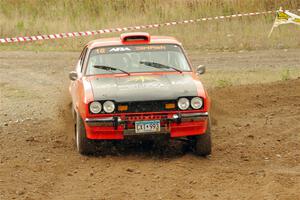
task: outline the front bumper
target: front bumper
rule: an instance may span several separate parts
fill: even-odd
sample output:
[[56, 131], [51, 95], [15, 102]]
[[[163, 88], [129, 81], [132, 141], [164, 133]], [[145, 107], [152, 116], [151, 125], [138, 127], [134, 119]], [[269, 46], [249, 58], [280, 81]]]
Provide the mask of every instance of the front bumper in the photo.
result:
[[119, 116], [100, 118], [85, 118], [85, 125], [87, 138], [92, 139], [123, 139], [127, 136], [137, 136], [142, 134], [140, 133], [135, 133], [135, 122], [137, 121], [160, 120], [161, 127], [160, 132], [146, 133], [142, 133], [143, 135], [154, 134], [168, 134], [172, 137], [182, 137], [186, 136], [199, 135], [205, 133], [208, 123], [208, 112], [204, 112], [200, 113], [188, 113], [166, 114], [146, 115], [148, 114], [121, 117]]

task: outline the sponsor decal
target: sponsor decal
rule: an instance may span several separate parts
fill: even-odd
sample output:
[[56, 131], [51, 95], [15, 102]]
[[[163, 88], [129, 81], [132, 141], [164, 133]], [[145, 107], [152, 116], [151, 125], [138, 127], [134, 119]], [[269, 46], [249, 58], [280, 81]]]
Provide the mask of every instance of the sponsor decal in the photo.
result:
[[106, 49], [104, 48], [99, 48], [95, 51], [99, 54], [103, 54], [106, 53]]
[[132, 50], [128, 47], [116, 47], [111, 49], [110, 48], [109, 52], [119, 52], [130, 51]]
[[135, 49], [137, 51], [154, 50], [165, 50], [167, 49], [166, 46], [160, 45], [148, 45], [146, 46], [136, 46]]
[[154, 77], [146, 76], [135, 76], [137, 77], [132, 77], [127, 80], [125, 84], [120, 85], [119, 88], [121, 90], [127, 90], [138, 89], [155, 88], [159, 88], [164, 87], [164, 84], [158, 79]]
[[154, 77], [146, 76], [135, 76], [137, 77], [133, 77], [128, 80], [128, 82], [143, 82], [141, 83], [148, 82], [158, 81], [160, 80]]

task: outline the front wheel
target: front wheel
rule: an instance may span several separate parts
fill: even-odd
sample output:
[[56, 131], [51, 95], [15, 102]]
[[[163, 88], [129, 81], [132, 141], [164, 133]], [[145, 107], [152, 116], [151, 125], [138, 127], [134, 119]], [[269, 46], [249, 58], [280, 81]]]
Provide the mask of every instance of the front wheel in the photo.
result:
[[212, 149], [211, 134], [211, 128], [210, 130], [211, 123], [210, 125], [210, 121], [208, 118], [208, 122], [207, 129], [204, 134], [199, 135], [194, 137], [195, 147], [195, 151], [197, 155], [202, 156], [206, 156], [211, 154]]
[[96, 146], [94, 142], [86, 137], [86, 132], [83, 120], [82, 119], [78, 113], [76, 113], [76, 117], [75, 134], [75, 138], [77, 151], [81, 154], [84, 155], [94, 154], [96, 151]]

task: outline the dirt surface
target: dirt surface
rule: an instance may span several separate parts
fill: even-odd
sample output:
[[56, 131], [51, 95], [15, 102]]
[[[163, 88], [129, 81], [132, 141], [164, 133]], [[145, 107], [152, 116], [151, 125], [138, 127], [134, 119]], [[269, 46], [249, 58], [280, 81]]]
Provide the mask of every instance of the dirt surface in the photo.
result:
[[[245, 83], [256, 82], [256, 84], [226, 86], [221, 88], [210, 84], [210, 69], [203, 78], [204, 82], [208, 85], [213, 104], [212, 114], [213, 118], [213, 154], [206, 158], [196, 156], [186, 148], [183, 143], [176, 141], [165, 144], [157, 142], [153, 146], [132, 142], [105, 145], [106, 154], [88, 157], [81, 156], [74, 149], [73, 124], [69, 107], [68, 80], [67, 76], [79, 53], [0, 52], [0, 86], [1, 92], [0, 121], [0, 199], [64, 199], [68, 200], [85, 199], [89, 200], [116, 199], [171, 199], [263, 199], [270, 200], [277, 199], [300, 200], [300, 79], [263, 83], [268, 81], [248, 78]], [[282, 67], [291, 67], [296, 70], [300, 69], [300, 50], [285, 51], [278, 50], [244, 53], [204, 53], [202, 58], [191, 52], [193, 61], [216, 67], [215, 69], [226, 71], [225, 65], [243, 69], [245, 62], [249, 66], [247, 70], [267, 65], [265, 69], [273, 70]], [[284, 57], [284, 61], [280, 62], [279, 56]], [[277, 77], [269, 81], [281, 79]]]

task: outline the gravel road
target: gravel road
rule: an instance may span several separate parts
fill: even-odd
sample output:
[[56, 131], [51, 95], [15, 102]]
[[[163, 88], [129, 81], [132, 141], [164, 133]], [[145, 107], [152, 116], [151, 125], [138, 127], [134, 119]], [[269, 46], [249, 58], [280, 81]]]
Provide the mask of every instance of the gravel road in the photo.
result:
[[172, 200], [183, 199], [231, 199], [300, 200], [300, 79], [291, 74], [294, 80], [280, 81], [262, 78], [260, 83], [227, 84], [223, 88], [211, 83], [210, 71], [226, 72], [226, 66], [240, 70], [258, 70], [258, 66], [266, 67], [272, 71], [281, 67], [292, 67], [291, 71], [300, 69], [300, 49], [290, 51], [276, 50], [230, 53], [203, 53], [201, 57], [197, 52], [190, 52], [193, 62], [207, 65], [207, 74], [203, 76], [204, 83], [207, 84], [212, 101], [213, 129], [213, 154], [206, 158], [196, 156], [186, 148], [184, 144], [178, 141], [167, 143], [156, 142], [153, 146], [133, 141], [104, 145], [107, 154], [88, 157], [82, 156], [75, 152], [73, 134], [73, 124], [70, 111], [70, 98], [68, 92], [68, 74], [79, 55], [77, 52], [0, 52], [0, 89], [1, 93], [0, 116], [0, 200], [19, 199], [33, 200], [40, 199], [54, 199], [75, 200], [79, 199], [94, 200], [111, 199], [115, 200], [126, 199], [138, 200], [151, 199], [168, 199]]

